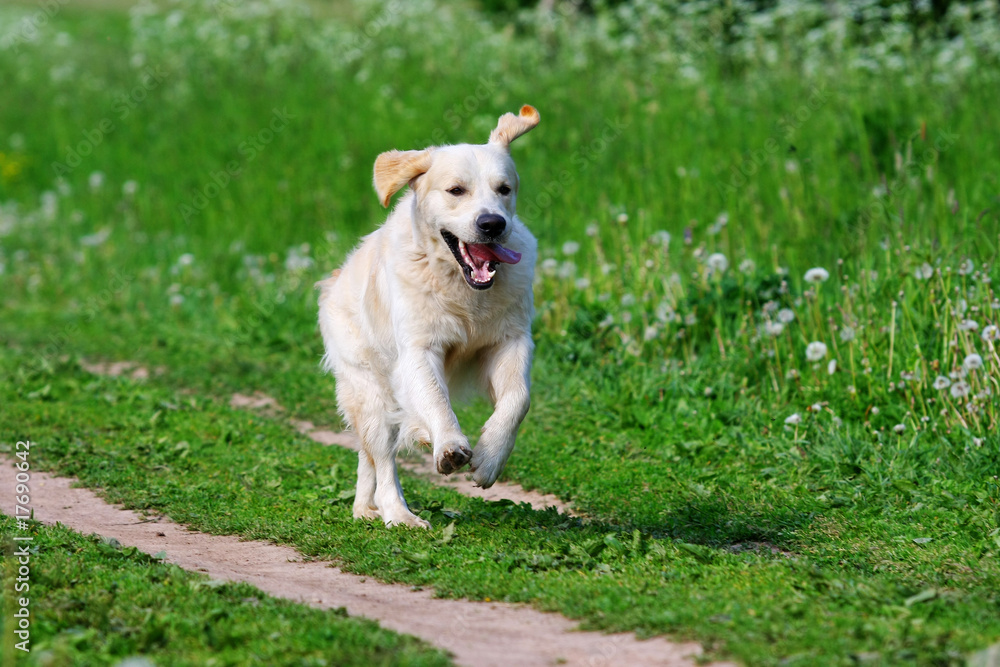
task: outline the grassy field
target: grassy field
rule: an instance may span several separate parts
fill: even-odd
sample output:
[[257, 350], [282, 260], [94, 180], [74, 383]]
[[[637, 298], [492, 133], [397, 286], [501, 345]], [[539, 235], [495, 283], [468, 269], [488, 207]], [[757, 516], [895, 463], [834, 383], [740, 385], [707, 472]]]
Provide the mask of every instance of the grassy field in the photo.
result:
[[[968, 655], [1000, 641], [1000, 472], [997, 253], [1000, 244], [998, 18], [993, 4], [957, 5], [938, 24], [859, 2], [839, 17], [826, 6], [785, 2], [766, 12], [635, 2], [593, 15], [571, 11], [484, 15], [434, 3], [361, 3], [315, 14], [302, 4], [181, 1], [121, 10], [0, 8], [0, 269], [4, 444], [31, 437], [39, 466], [76, 476], [127, 506], [155, 510], [200, 529], [282, 542], [380, 579], [433, 587], [440, 595], [529, 602], [582, 620], [587, 627], [698, 639], [716, 656], [757, 664], [963, 664]], [[230, 392], [267, 391], [297, 417], [337, 425], [332, 378], [320, 374], [313, 285], [385, 216], [370, 186], [372, 160], [383, 150], [486, 139], [498, 116], [525, 103], [538, 107], [543, 123], [513, 149], [522, 180], [518, 211], [540, 241], [533, 403], [504, 478], [569, 499], [589, 520], [465, 498], [417, 479], [405, 479], [408, 500], [435, 524], [429, 533], [386, 529], [350, 520], [351, 453], [312, 444], [284, 420], [228, 409]], [[39, 629], [45, 642], [100, 665], [139, 649], [165, 664], [175, 658], [157, 648], [117, 648], [104, 611], [54, 615]], [[124, 559], [133, 585], [155, 590], [182, 574], [55, 529], [42, 532], [62, 559]], [[356, 661], [438, 659], [436, 654], [370, 628], [339, 649]], [[137, 361], [166, 371], [146, 382], [92, 377], [78, 366], [82, 358]], [[183, 587], [162, 590], [203, 615], [226, 603]], [[477, 402], [458, 411], [466, 432], [475, 434], [490, 408]], [[73, 639], [81, 630], [109, 640], [90, 647]], [[273, 602], [274, 613], [312, 613]]]

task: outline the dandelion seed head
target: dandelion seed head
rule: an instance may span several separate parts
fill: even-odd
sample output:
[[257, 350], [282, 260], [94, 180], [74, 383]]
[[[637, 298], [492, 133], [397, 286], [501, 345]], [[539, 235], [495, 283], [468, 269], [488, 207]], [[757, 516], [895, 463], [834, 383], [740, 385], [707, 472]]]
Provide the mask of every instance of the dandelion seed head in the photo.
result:
[[795, 318], [795, 314], [793, 310], [788, 308], [784, 308], [778, 311], [777, 316], [778, 321], [784, 324], [791, 323]]
[[790, 425], [798, 425], [801, 421], [801, 417], [799, 413], [794, 413], [787, 417], [784, 421], [785, 424]]
[[951, 380], [944, 376], [939, 375], [935, 379], [933, 383], [933, 388], [940, 391], [949, 388], [951, 385]]
[[893, 431], [898, 434], [900, 434], [904, 432], [906, 427], [905, 428], [905, 424], [899, 423], [901, 424], [898, 424], [893, 427]]
[[961, 399], [967, 397], [971, 390], [970, 385], [963, 380], [951, 384], [950, 391], [951, 396], [956, 399]]
[[966, 356], [963, 362], [963, 367], [967, 370], [972, 371], [981, 369], [983, 366], [983, 358], [978, 354], [973, 353]]
[[562, 249], [563, 254], [568, 255], [572, 255], [579, 251], [580, 245], [577, 241], [568, 241], [563, 244]]
[[825, 269], [821, 267], [815, 267], [808, 270], [805, 274], [804, 278], [806, 282], [816, 284], [824, 282], [829, 279], [829, 272]]
[[729, 265], [728, 260], [724, 254], [716, 252], [710, 255], [706, 260], [706, 264], [711, 271], [722, 273], [726, 271]]
[[808, 361], [815, 362], [822, 360], [827, 355], [827, 346], [822, 341], [813, 341], [807, 345], [806, 352], [806, 357]]
[[839, 335], [840, 339], [844, 342], [849, 342], [855, 340], [856, 333], [854, 329], [849, 326], [845, 325], [840, 328]]
[[90, 174], [88, 178], [88, 185], [91, 190], [96, 190], [100, 189], [103, 185], [105, 180], [105, 176], [103, 172], [95, 171]]

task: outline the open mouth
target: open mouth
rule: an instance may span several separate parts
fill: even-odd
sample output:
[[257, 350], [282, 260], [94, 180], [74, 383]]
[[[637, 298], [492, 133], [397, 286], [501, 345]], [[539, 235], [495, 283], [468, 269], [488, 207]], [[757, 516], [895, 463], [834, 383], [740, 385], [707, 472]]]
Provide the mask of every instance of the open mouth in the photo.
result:
[[468, 244], [462, 241], [448, 231], [441, 230], [442, 236], [461, 267], [466, 281], [473, 289], [482, 290], [490, 288], [493, 284], [498, 263], [517, 264], [521, 258], [521, 254], [506, 248], [496, 243]]

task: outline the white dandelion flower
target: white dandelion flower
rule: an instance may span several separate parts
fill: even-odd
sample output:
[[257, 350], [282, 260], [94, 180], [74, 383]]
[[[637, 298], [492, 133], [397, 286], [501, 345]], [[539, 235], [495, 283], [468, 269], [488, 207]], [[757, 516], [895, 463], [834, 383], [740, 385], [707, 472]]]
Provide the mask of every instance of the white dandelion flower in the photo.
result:
[[554, 275], [554, 274], [558, 268], [558, 260], [552, 258], [548, 258], [543, 260], [541, 264], [541, 268], [544, 273], [548, 275]]
[[813, 284], [824, 282], [829, 279], [829, 272], [825, 269], [821, 267], [815, 267], [810, 269], [806, 272], [804, 277], [805, 281]]
[[748, 258], [743, 260], [742, 260], [738, 267], [740, 272], [748, 275], [754, 273], [756, 266], [754, 261]]
[[665, 247], [669, 246], [670, 241], [671, 237], [670, 233], [664, 230], [659, 230], [653, 234], [650, 240], [653, 244], [658, 245]]
[[933, 383], [933, 388], [940, 391], [946, 389], [951, 386], [951, 380], [944, 376], [939, 375], [935, 379]]
[[575, 285], [578, 290], [583, 290], [587, 289], [590, 285], [590, 281], [587, 277], [583, 277], [575, 280]]
[[787, 380], [795, 380], [799, 378], [801, 373], [796, 369], [793, 368], [788, 370], [785, 376]]
[[828, 363], [827, 370], [828, 374], [831, 375], [835, 374], [837, 369], [837, 360], [833, 359]]
[[973, 273], [975, 269], [975, 263], [970, 259], [966, 259], [959, 265], [958, 272], [961, 275], [967, 275]]
[[137, 192], [138, 188], [138, 182], [134, 180], [126, 180], [122, 186], [122, 192], [124, 196], [129, 197], [133, 196]]
[[180, 294], [174, 294], [170, 296], [169, 302], [171, 306], [178, 306], [184, 302], [184, 296]]
[[783, 308], [778, 311], [777, 316], [778, 321], [784, 324], [791, 323], [795, 318], [795, 314], [793, 310], [788, 308]]
[[585, 232], [588, 237], [594, 237], [598, 235], [599, 231], [599, 226], [595, 223], [590, 223], [586, 228]]
[[636, 302], [636, 297], [630, 293], [625, 293], [621, 298], [620, 304], [624, 307], [628, 307], [633, 306]]
[[782, 333], [784, 328], [784, 324], [777, 322], [767, 322], [764, 327], [765, 331], [768, 335], [774, 336], [778, 336]]
[[790, 425], [798, 425], [801, 421], [801, 417], [798, 413], [794, 413], [787, 417], [784, 421], [785, 424]]
[[189, 253], [184, 253], [178, 258], [177, 263], [180, 266], [189, 266], [194, 262], [194, 258], [193, 254]]
[[849, 326], [845, 325], [840, 328], [839, 335], [840, 339], [844, 342], [849, 342], [855, 340], [856, 333], [854, 329]]
[[930, 264], [925, 262], [919, 267], [914, 271], [914, 275], [917, 279], [924, 280], [928, 279], [932, 277], [934, 273], [934, 269]]
[[81, 245], [89, 247], [95, 247], [104, 243], [111, 236], [111, 227], [105, 227], [92, 234], [81, 237], [79, 241]]
[[627, 223], [629, 219], [629, 217], [627, 213], [619, 213], [616, 219], [618, 223], [623, 224]]
[[966, 319], [961, 321], [959, 325], [959, 329], [965, 331], [972, 331], [977, 330], [979, 326], [977, 321], [970, 319]]
[[684, 322], [686, 326], [693, 326], [697, 324], [697, 316], [693, 313], [689, 313], [684, 317]]
[[579, 250], [580, 246], [579, 242], [572, 241], [568, 241], [563, 244], [562, 249], [563, 254], [568, 255], [573, 255]]
[[728, 267], [728, 260], [723, 253], [713, 253], [707, 258], [706, 263], [709, 269], [713, 272], [717, 272], [721, 273], [726, 271]]
[[655, 326], [649, 326], [645, 328], [643, 336], [644, 341], [650, 341], [654, 339], [658, 336], [659, 332], [658, 328]]
[[880, 409], [876, 406], [871, 407], [871, 414], [873, 415], [877, 415], [880, 413]]
[[963, 362], [963, 367], [969, 371], [982, 369], [983, 365], [983, 358], [978, 354], [973, 353], [966, 356]]
[[981, 335], [982, 339], [987, 342], [1000, 340], [1000, 328], [996, 325], [990, 324], [983, 328]]
[[906, 428], [904, 424], [900, 423], [901, 424], [898, 424], [893, 427], [893, 431], [898, 434], [900, 434], [904, 432]]
[[971, 389], [969, 384], [962, 380], [951, 385], [950, 390], [951, 396], [956, 399], [964, 398], [969, 395]]
[[827, 353], [827, 347], [823, 342], [817, 341], [813, 341], [807, 345], [806, 352], [806, 358], [813, 363], [819, 361], [825, 357]]
[[88, 185], [91, 190], [96, 190], [100, 189], [103, 185], [105, 180], [105, 176], [103, 172], [95, 171], [90, 174], [88, 180]]

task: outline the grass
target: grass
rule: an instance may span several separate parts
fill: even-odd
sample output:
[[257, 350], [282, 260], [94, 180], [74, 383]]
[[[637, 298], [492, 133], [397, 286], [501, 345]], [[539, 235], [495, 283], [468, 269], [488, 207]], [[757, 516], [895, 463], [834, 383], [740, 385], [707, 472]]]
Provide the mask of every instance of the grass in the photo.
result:
[[[963, 73], [913, 46], [900, 70], [871, 73], [851, 64], [874, 56], [853, 42], [805, 72], [815, 47], [794, 33], [767, 34], [738, 53], [693, 50], [700, 78], [628, 45], [633, 26], [623, 20], [609, 37], [586, 15], [549, 25], [537, 15], [519, 15], [506, 33], [462, 9], [422, 14], [420, 7], [355, 9], [359, 23], [343, 24], [288, 10], [260, 16], [191, 8], [174, 25], [166, 14], [61, 10], [42, 33], [0, 66], [16, 103], [0, 108], [0, 238], [5, 431], [38, 441], [41, 465], [79, 478], [129, 506], [160, 511], [203, 530], [276, 540], [380, 579], [432, 586], [441, 595], [525, 601], [581, 619], [589, 627], [696, 638], [712, 652], [757, 664], [953, 664], [1000, 639], [997, 609], [1000, 497], [997, 421], [1000, 363], [989, 327], [997, 325], [998, 159], [984, 132], [998, 122], [991, 60]], [[305, 441], [286, 422], [229, 410], [224, 401], [232, 391], [266, 390], [298, 417], [335, 425], [332, 379], [319, 374], [313, 284], [385, 215], [370, 188], [370, 164], [379, 151], [453, 141], [484, 141], [497, 116], [526, 102], [539, 107], [543, 124], [514, 147], [522, 182], [518, 210], [540, 241], [533, 404], [505, 477], [573, 501], [590, 521], [470, 500], [417, 479], [404, 480], [408, 498], [433, 520], [433, 532], [392, 531], [350, 521], [351, 454]], [[90, 377], [74, 361], [83, 357], [137, 361], [165, 371], [146, 383]], [[459, 408], [461, 423], [471, 434], [489, 413], [482, 402]], [[798, 56], [766, 64], [767, 45]], [[825, 268], [826, 281], [805, 281], [812, 267]]]
[[212, 580], [158, 560], [108, 537], [81, 536], [61, 525], [50, 527], [35, 523], [28, 531], [15, 530], [13, 518], [2, 516], [0, 522], [4, 533], [33, 537], [31, 542], [4, 541], [4, 637], [13, 636], [15, 599], [11, 594], [16, 579], [14, 547], [30, 545], [30, 589], [22, 593], [31, 600], [31, 653], [20, 654], [6, 639], [2, 648], [5, 664], [46, 665], [114, 665], [129, 657], [149, 655], [162, 665], [448, 665], [450, 660], [416, 640], [382, 630], [372, 621], [347, 618], [343, 610], [320, 611], [267, 596], [250, 585]]

